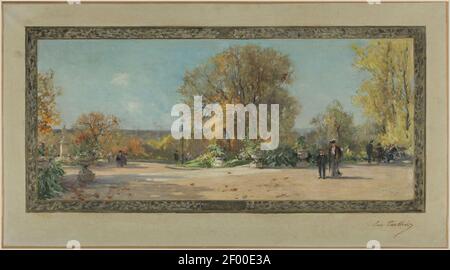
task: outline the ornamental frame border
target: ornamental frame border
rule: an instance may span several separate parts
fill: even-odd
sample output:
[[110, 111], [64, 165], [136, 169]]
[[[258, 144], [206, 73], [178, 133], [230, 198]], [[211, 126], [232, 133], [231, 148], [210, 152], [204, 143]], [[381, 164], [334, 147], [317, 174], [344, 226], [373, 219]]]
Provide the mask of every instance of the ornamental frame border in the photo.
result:
[[[119, 27], [115, 26], [101, 27], [62, 27], [35, 26], [26, 28], [25, 53], [26, 78], [25, 111], [26, 210], [28, 212], [67, 212], [166, 213], [392, 213], [425, 212], [425, 189], [426, 103], [426, 28], [422, 26], [313, 26], [221, 27]], [[37, 52], [38, 40], [79, 39], [382, 39], [385, 38], [413, 38], [415, 98], [414, 113], [415, 128], [414, 133], [414, 196], [412, 200], [129, 200], [93, 200], [85, 201], [63, 200], [39, 200], [37, 194], [37, 76], [38, 72], [37, 65], [38, 57]]]

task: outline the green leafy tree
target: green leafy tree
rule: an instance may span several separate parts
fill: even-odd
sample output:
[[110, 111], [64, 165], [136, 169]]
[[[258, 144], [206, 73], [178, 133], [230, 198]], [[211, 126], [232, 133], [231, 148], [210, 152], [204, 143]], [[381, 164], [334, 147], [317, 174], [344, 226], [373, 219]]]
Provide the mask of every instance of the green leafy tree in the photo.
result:
[[336, 139], [339, 145], [346, 147], [354, 147], [354, 141], [355, 127], [353, 121], [353, 115], [345, 111], [342, 105], [339, 101], [335, 100], [327, 106], [327, 107], [325, 112], [316, 116], [311, 120], [311, 124], [315, 129], [308, 135], [310, 143], [314, 143], [320, 147], [326, 146], [330, 139]]

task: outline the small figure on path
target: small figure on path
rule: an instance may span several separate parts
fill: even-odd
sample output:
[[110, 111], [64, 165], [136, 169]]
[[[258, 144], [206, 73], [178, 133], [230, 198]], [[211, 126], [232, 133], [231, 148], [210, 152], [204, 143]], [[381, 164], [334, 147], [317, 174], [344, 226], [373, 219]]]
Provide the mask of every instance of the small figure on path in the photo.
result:
[[380, 164], [383, 158], [383, 148], [381, 144], [382, 143], [378, 143], [375, 149], [376, 153], [376, 155], [377, 163]]
[[373, 140], [371, 140], [366, 146], [366, 150], [368, 162], [370, 165], [372, 161], [373, 151]]
[[124, 160], [125, 158], [123, 153], [120, 149], [116, 157], [116, 163], [118, 167], [123, 167], [125, 163], [124, 164]]
[[320, 149], [319, 154], [316, 158], [316, 162], [319, 170], [319, 179], [325, 179], [326, 177], [326, 169], [327, 157], [323, 149]]
[[123, 155], [123, 165], [126, 166], [127, 164], [128, 157], [127, 152], [124, 152]]
[[179, 160], [179, 157], [178, 150], [176, 150], [174, 154], [174, 159], [177, 164]]
[[329, 154], [328, 153], [329, 161], [329, 169], [331, 172], [331, 176], [333, 177], [337, 177], [342, 175], [342, 174], [339, 170], [339, 164], [343, 155], [342, 150], [337, 144], [336, 146], [336, 140], [334, 139], [330, 141]]

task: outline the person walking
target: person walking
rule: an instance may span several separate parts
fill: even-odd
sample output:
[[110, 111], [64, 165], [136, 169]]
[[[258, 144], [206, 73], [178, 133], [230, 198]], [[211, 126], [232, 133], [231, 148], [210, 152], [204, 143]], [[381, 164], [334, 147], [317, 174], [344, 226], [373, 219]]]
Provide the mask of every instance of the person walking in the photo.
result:
[[119, 150], [119, 151], [116, 157], [116, 161], [117, 167], [123, 167], [124, 165], [124, 156], [122, 150]]
[[366, 146], [366, 150], [368, 162], [370, 165], [372, 161], [373, 151], [373, 140], [371, 140]]
[[383, 159], [383, 148], [381, 144], [382, 143], [378, 143], [375, 149], [376, 153], [376, 155], [377, 163], [380, 164]]
[[325, 179], [326, 177], [326, 169], [327, 157], [323, 149], [320, 149], [319, 154], [316, 158], [316, 162], [319, 170], [319, 179]]
[[331, 176], [334, 177], [338, 177], [342, 175], [342, 174], [339, 170], [339, 164], [342, 158], [343, 153], [341, 148], [336, 144], [336, 140], [335, 139], [331, 140], [330, 139], [329, 154], [328, 152], [329, 162], [329, 170], [331, 170]]
[[124, 152], [122, 158], [123, 167], [124, 166], [128, 165], [127, 164], [128, 159], [128, 155], [127, 152]]

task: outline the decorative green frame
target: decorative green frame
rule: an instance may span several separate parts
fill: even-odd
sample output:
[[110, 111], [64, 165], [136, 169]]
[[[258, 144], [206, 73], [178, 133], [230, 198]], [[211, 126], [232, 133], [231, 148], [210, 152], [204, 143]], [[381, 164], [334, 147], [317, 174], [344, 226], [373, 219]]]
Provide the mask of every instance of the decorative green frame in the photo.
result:
[[[156, 212], [199, 213], [343, 213], [352, 213], [425, 212], [425, 151], [426, 139], [425, 135], [426, 119], [426, 29], [422, 26], [334, 26], [330, 27], [302, 26], [291, 26], [287, 27], [26, 27], [26, 120], [25, 124], [26, 146], [26, 212], [127, 212], [152, 213]], [[415, 113], [414, 118], [415, 123], [414, 196], [413, 200], [303, 200], [299, 201], [287, 200], [283, 201], [255, 200], [114, 200], [107, 201], [97, 200], [85, 201], [63, 200], [39, 200], [37, 196], [37, 63], [37, 44], [39, 39], [373, 39], [377, 38], [412, 38], [414, 46]]]

